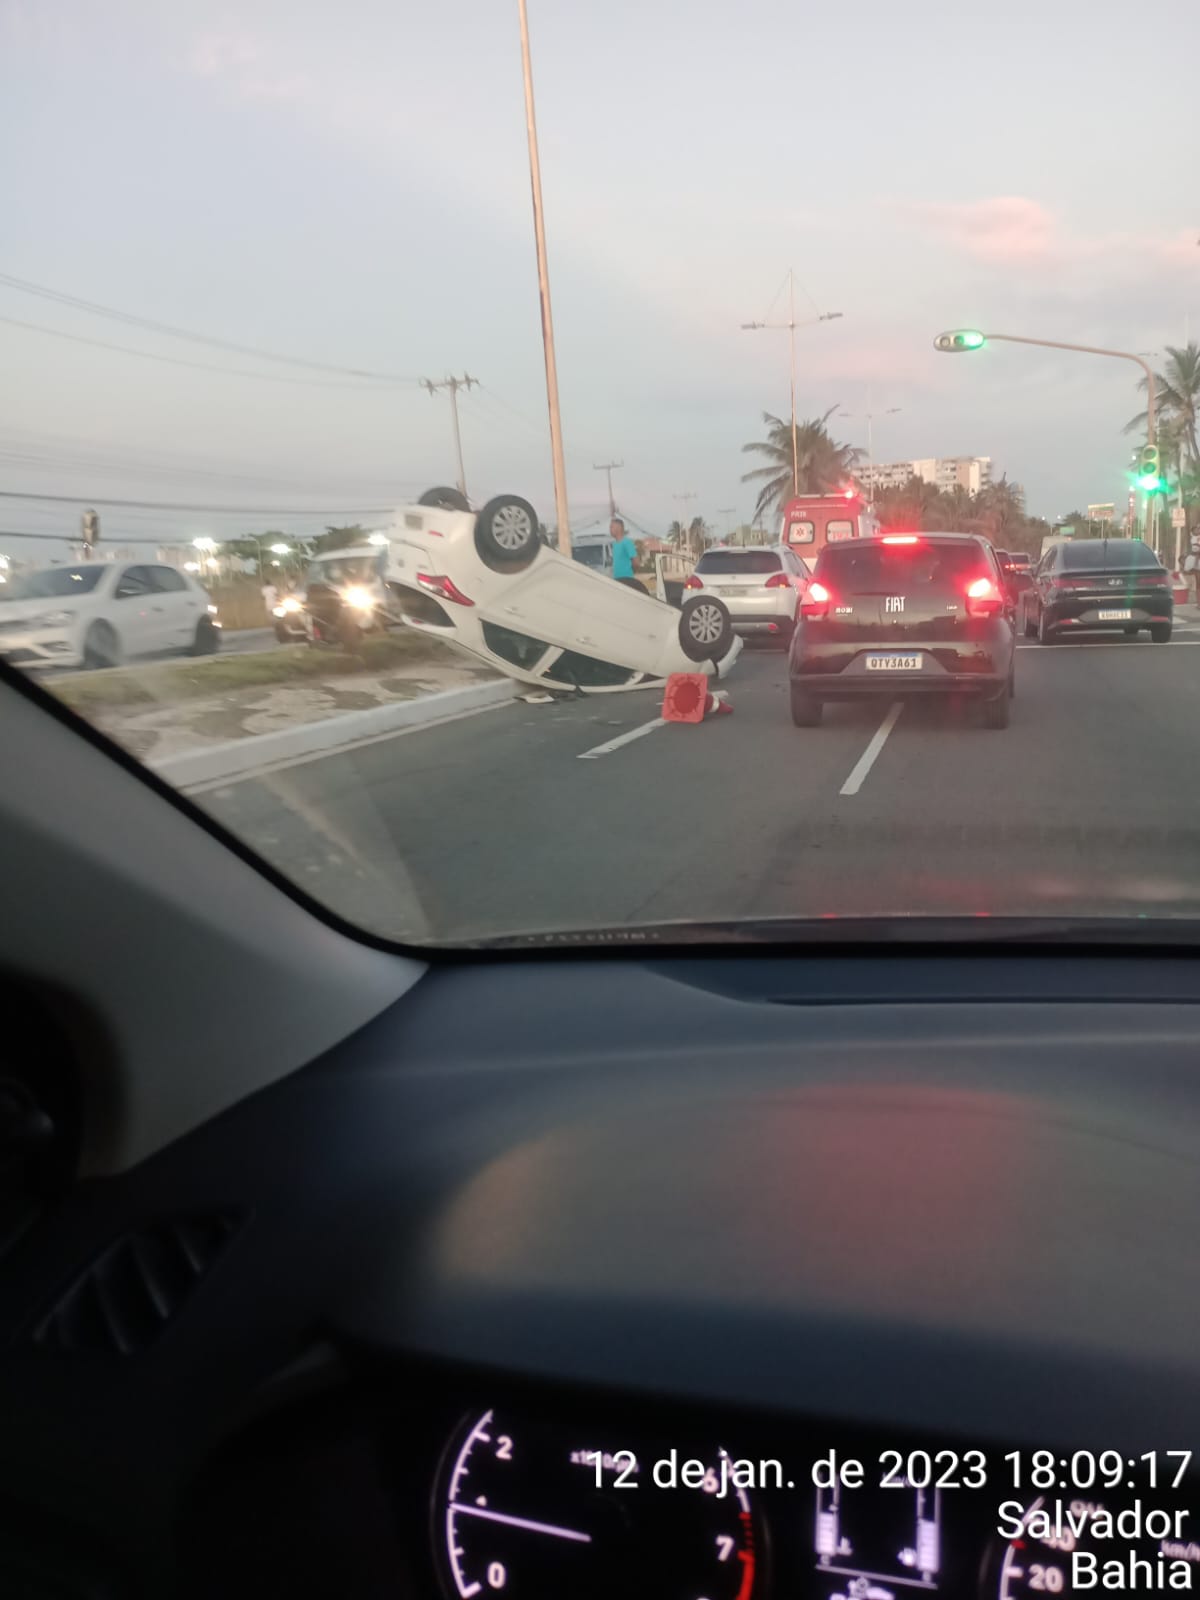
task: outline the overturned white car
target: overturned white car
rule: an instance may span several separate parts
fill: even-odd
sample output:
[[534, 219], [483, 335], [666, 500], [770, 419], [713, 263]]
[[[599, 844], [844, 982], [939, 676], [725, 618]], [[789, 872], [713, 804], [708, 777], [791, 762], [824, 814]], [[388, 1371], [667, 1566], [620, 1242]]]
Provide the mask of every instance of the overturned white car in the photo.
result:
[[315, 637], [343, 638], [358, 625], [401, 621], [520, 681], [558, 691], [609, 692], [659, 684], [672, 672], [701, 671], [725, 677], [742, 649], [723, 601], [711, 595], [690, 596], [679, 610], [564, 556], [540, 540], [537, 515], [527, 502], [515, 496], [496, 497], [475, 514], [456, 490], [436, 489], [396, 513], [391, 526], [373, 535], [370, 544], [316, 558], [308, 574], [308, 600]]

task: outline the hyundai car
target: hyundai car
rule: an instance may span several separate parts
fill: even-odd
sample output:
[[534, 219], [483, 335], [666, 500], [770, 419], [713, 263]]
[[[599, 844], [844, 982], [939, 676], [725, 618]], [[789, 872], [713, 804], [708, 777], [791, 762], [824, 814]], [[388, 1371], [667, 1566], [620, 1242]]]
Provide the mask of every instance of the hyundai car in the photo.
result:
[[1132, 636], [1145, 629], [1154, 643], [1169, 643], [1173, 626], [1174, 604], [1170, 575], [1149, 546], [1139, 539], [1064, 540], [1051, 545], [1038, 564], [1030, 588], [1021, 595], [1020, 624], [1025, 635], [1044, 644], [1082, 634], [1113, 632]]

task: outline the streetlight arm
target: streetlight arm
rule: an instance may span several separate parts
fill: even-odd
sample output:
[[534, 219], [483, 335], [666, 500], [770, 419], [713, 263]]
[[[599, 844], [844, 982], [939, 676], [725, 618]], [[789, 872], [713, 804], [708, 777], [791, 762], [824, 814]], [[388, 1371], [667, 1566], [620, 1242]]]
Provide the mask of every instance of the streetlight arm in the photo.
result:
[[989, 333], [985, 335], [987, 341], [1015, 342], [1029, 345], [1095, 354], [1101, 356], [1130, 360], [1142, 367], [1147, 379], [1147, 429], [1148, 443], [1153, 446], [1156, 442], [1156, 390], [1153, 370], [1143, 357], [1134, 353], [1020, 336], [1001, 335]]

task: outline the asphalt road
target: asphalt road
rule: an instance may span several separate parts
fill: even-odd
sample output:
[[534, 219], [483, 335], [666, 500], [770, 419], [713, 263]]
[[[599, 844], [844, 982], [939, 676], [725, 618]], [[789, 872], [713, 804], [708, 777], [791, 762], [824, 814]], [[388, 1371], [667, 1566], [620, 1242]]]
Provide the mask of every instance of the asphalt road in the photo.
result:
[[797, 731], [790, 723], [784, 655], [748, 647], [727, 685], [734, 712], [696, 726], [658, 724], [659, 696], [652, 691], [535, 705], [520, 702], [210, 790], [195, 797], [308, 890], [352, 919], [390, 937], [433, 940], [662, 921], [840, 914], [1200, 914], [1200, 621], [1180, 621], [1168, 646], [1121, 638], [1085, 645], [1020, 644], [1012, 725], [987, 731], [971, 708], [910, 701], [897, 714], [888, 699], [827, 708], [821, 728]]

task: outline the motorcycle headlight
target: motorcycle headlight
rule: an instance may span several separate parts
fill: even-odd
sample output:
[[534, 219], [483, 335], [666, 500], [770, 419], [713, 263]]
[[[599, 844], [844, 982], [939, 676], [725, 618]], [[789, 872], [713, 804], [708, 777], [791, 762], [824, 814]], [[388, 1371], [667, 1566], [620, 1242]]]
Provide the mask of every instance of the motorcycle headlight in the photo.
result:
[[283, 600], [282, 605], [277, 609], [277, 614], [297, 614], [301, 609], [301, 604], [299, 600], [293, 596], [289, 596]]
[[359, 585], [351, 585], [344, 591], [343, 600], [351, 608], [362, 611], [369, 611], [374, 609], [375, 601], [373, 596], [369, 590]]

